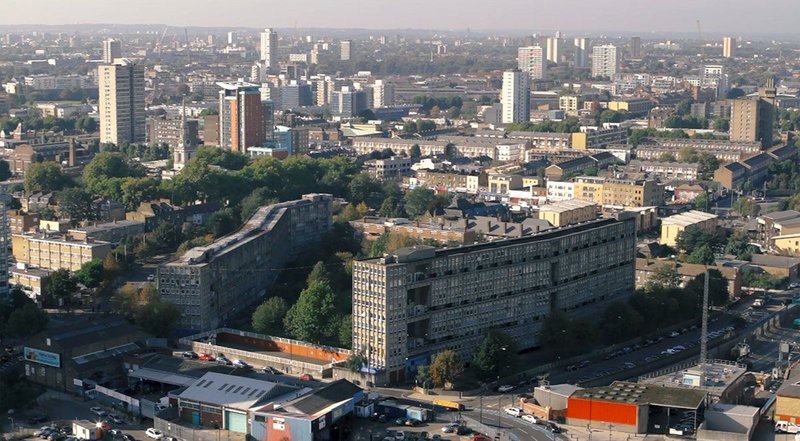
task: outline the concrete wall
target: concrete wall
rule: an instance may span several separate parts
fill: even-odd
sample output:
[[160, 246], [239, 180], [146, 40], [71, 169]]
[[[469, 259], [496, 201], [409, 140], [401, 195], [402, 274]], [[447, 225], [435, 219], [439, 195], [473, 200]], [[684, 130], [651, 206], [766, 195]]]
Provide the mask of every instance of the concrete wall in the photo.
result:
[[749, 441], [749, 438], [747, 434], [719, 431], [714, 431], [706, 429], [706, 423], [704, 423], [698, 428], [696, 436], [697, 441]]

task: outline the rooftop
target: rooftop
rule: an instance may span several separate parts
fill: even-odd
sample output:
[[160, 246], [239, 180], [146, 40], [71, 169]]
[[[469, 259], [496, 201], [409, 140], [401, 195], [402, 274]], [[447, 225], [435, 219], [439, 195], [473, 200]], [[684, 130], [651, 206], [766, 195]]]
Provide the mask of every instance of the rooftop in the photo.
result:
[[310, 416], [316, 416], [322, 413], [344, 401], [353, 399], [356, 394], [362, 390], [359, 387], [344, 379], [340, 379], [324, 387], [284, 405], [282, 408], [289, 412], [295, 412], [304, 414]]
[[662, 225], [669, 225], [684, 226], [684, 227], [696, 224], [717, 218], [716, 215], [696, 210], [692, 210], [687, 212], [667, 217], [662, 220]]
[[546, 212], [561, 213], [573, 210], [597, 206], [592, 202], [586, 201], [578, 199], [570, 199], [562, 201], [553, 203], [540, 206], [539, 209], [540, 212]]
[[791, 268], [800, 264], [800, 258], [760, 254], [753, 254], [751, 260], [752, 264], [771, 267], [784, 268]]
[[656, 386], [652, 384], [645, 384], [621, 381], [615, 381], [610, 386], [591, 388], [577, 391], [571, 396], [573, 398], [641, 405], [645, 404], [677, 408], [696, 409], [702, 404], [706, 396], [706, 392], [698, 390], [688, 390], [681, 388]]
[[300, 393], [299, 389], [267, 381], [210, 372], [204, 375], [195, 383], [179, 394], [181, 400], [190, 400], [202, 403], [217, 405], [240, 410], [247, 410], [260, 402], [264, 402], [293, 392]]
[[661, 375], [657, 371], [653, 376], [640, 378], [640, 383], [658, 386], [678, 388], [685, 393], [689, 391], [703, 391], [715, 396], [721, 396], [724, 391], [739, 378], [747, 372], [746, 366], [729, 361], [719, 360], [711, 360], [706, 364], [705, 373], [705, 379], [704, 384], [697, 386], [686, 384], [687, 375], [698, 375], [704, 371], [699, 364], [690, 366], [691, 367], [666, 372]]

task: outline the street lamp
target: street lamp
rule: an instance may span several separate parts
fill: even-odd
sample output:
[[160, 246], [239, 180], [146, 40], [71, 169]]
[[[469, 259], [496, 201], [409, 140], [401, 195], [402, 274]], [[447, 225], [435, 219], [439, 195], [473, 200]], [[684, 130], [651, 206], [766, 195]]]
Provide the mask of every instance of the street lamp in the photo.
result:
[[9, 419], [11, 422], [11, 429], [12, 433], [15, 432], [14, 420], [13, 417], [9, 417]]

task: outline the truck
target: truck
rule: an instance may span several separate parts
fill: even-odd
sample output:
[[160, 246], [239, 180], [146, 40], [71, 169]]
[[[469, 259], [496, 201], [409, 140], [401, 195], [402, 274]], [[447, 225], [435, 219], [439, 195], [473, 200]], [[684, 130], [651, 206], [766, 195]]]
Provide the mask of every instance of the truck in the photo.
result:
[[460, 411], [466, 410], [464, 404], [452, 401], [445, 400], [439, 399], [435, 399], [431, 401], [434, 405], [443, 407], [449, 410]]
[[776, 421], [774, 431], [777, 433], [788, 433], [795, 434], [800, 433], [800, 426], [790, 422], [786, 421]]

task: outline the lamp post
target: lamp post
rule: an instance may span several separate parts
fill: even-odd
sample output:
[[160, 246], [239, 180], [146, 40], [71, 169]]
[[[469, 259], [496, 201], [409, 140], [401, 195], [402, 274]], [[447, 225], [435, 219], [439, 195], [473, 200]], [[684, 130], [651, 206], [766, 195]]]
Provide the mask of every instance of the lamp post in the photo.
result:
[[14, 421], [13, 417], [9, 417], [9, 419], [11, 422], [11, 429], [12, 433], [15, 432], [15, 428]]

